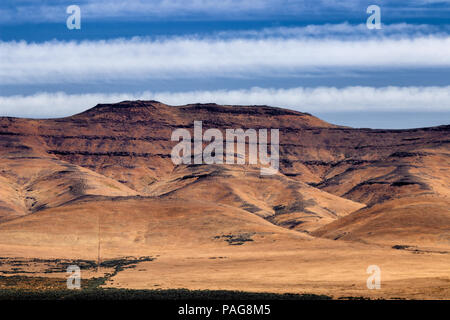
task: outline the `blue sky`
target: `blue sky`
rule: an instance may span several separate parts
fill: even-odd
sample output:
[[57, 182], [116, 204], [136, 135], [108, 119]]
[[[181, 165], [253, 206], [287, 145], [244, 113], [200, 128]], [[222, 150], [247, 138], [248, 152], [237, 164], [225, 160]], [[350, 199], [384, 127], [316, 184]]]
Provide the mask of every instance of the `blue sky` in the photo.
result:
[[[320, 1], [271, 0], [215, 1], [211, 0], [99, 1], [7, 1], [0, 2], [0, 116], [53, 117], [67, 116], [91, 107], [97, 103], [134, 99], [154, 99], [171, 104], [210, 102], [229, 104], [268, 104], [312, 113], [330, 122], [357, 127], [404, 128], [450, 124], [450, 1], [427, 0], [395, 1], [324, 0]], [[81, 8], [81, 30], [69, 30], [66, 26], [66, 7], [74, 4]], [[373, 4], [380, 6], [382, 30], [366, 29], [367, 7]]]

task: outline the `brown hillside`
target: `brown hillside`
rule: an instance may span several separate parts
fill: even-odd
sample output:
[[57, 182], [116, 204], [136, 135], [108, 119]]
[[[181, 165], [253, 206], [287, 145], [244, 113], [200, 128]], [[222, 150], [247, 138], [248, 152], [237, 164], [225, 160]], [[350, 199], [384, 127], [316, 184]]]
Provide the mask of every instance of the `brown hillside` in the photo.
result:
[[[265, 106], [222, 106], [214, 104], [171, 106], [155, 101], [126, 101], [116, 104], [103, 104], [71, 117], [56, 119], [34, 119], [0, 118], [0, 250], [5, 257], [96, 259], [100, 251], [101, 257], [158, 256], [156, 262], [142, 263], [141, 274], [133, 268], [120, 272], [108, 286], [147, 288], [154, 286], [172, 288], [252, 290], [257, 291], [331, 293], [336, 296], [363, 295], [378, 297], [403, 297], [448, 298], [450, 237], [450, 126], [404, 130], [356, 129], [332, 125], [306, 113]], [[194, 121], [203, 121], [203, 129], [280, 129], [280, 172], [271, 176], [262, 176], [258, 165], [173, 165], [170, 156], [172, 148], [171, 133], [178, 128], [185, 128], [192, 132]], [[386, 291], [367, 292], [365, 267], [372, 264], [381, 265], [387, 286]], [[0, 273], [12, 271], [3, 265]], [[404, 281], [414, 282], [407, 290]], [[159, 277], [150, 281], [150, 274]]]

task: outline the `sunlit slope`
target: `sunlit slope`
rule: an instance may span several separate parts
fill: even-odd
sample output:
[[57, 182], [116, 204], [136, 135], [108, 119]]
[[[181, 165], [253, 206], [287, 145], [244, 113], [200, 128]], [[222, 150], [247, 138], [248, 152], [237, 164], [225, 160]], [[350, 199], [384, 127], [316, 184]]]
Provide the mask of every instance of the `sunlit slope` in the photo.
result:
[[255, 243], [270, 243], [279, 239], [290, 241], [302, 241], [314, 239], [312, 237], [274, 225], [260, 217], [244, 210], [222, 205], [193, 200], [154, 199], [138, 197], [113, 198], [97, 197], [78, 200], [64, 206], [42, 210], [32, 215], [0, 224], [0, 246], [21, 247], [35, 248], [28, 255], [34, 250], [43, 254], [71, 255], [91, 258], [97, 255], [99, 244], [103, 253], [110, 256], [145, 255], [171, 249], [189, 248], [201, 251], [203, 247], [216, 248], [232, 245], [251, 245]]
[[[228, 210], [245, 211], [275, 225], [307, 233], [320, 229], [315, 235], [341, 239], [346, 236], [334, 236], [332, 229], [339, 221], [343, 223], [365, 212], [382, 208], [387, 217], [377, 230], [391, 230], [393, 224], [389, 223], [389, 213], [416, 199], [425, 199], [431, 206], [423, 206], [424, 216], [432, 217], [434, 211], [444, 212], [449, 194], [449, 142], [450, 126], [405, 130], [385, 130], [355, 129], [331, 125], [309, 114], [265, 106], [222, 106], [214, 104], [195, 104], [183, 106], [171, 106], [155, 101], [126, 101], [116, 104], [104, 104], [67, 118], [38, 120], [10, 118], [0, 118], [0, 195], [0, 222], [67, 205], [76, 200], [99, 195], [111, 198], [135, 196], [150, 197], [163, 200], [198, 201], [207, 205], [223, 206]], [[203, 129], [217, 128], [223, 131], [229, 128], [280, 129], [280, 173], [265, 178], [259, 175], [259, 168], [239, 165], [227, 166], [174, 166], [169, 155], [175, 143], [171, 141], [171, 133], [178, 128], [185, 128], [192, 132], [194, 121], [203, 121]], [[407, 220], [400, 219], [396, 230], [405, 227], [406, 233], [396, 232], [396, 240], [416, 229], [418, 240], [421, 232], [442, 234], [441, 224], [428, 225], [427, 230], [420, 228], [421, 220], [414, 220], [418, 227], [412, 230]], [[372, 238], [361, 233], [357, 239], [369, 242]]]
[[148, 194], [166, 199], [192, 199], [239, 208], [262, 217], [275, 224], [291, 229], [308, 233], [313, 230], [361, 208], [365, 205], [332, 195], [303, 183], [289, 178], [281, 174], [269, 176], [261, 176], [258, 168], [248, 166], [218, 165], [208, 165], [200, 166], [179, 166], [172, 175], [153, 184]]
[[0, 200], [0, 221], [4, 221], [34, 213], [46, 208], [57, 207], [82, 197], [95, 195], [112, 196], [125, 196], [136, 195], [137, 192], [114, 180], [87, 169], [54, 158], [38, 157], [18, 157], [10, 158], [6, 157], [1, 159], [0, 166], [0, 192], [2, 196]]

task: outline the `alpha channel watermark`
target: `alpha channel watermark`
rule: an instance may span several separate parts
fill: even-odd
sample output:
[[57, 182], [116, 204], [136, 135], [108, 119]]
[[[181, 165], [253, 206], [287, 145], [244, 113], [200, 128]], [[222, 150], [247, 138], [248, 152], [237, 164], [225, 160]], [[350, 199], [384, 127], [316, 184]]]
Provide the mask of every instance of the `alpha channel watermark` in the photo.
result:
[[381, 9], [379, 6], [375, 5], [371, 5], [367, 8], [366, 13], [371, 14], [368, 18], [366, 22], [366, 24], [367, 28], [371, 30], [374, 29], [381, 29]]
[[[66, 21], [67, 28], [70, 30], [77, 29], [81, 29], [81, 8], [77, 5], [69, 5], [66, 9], [66, 14], [70, 14]], [[377, 5], [370, 5], [366, 10], [366, 14], [371, 14], [366, 21], [366, 25], [368, 29], [381, 29], [381, 8]]]
[[[277, 173], [279, 169], [279, 129], [270, 129], [270, 155], [268, 151], [268, 129], [248, 129], [244, 131], [243, 129], [225, 129], [225, 141], [221, 130], [212, 128], [208, 129], [203, 133], [203, 125], [202, 121], [194, 121], [194, 135], [193, 140], [189, 129], [177, 129], [171, 133], [171, 140], [180, 142], [172, 148], [171, 157], [172, 161], [175, 165], [186, 164], [238, 164], [261, 165], [260, 171], [261, 175], [272, 175]], [[210, 143], [203, 148], [204, 142]], [[248, 144], [248, 153], [246, 152]]]
[[71, 265], [67, 267], [67, 274], [69, 275], [66, 282], [68, 290], [72, 290], [81, 289], [81, 270], [79, 266], [75, 265]]
[[368, 290], [378, 289], [376, 290], [381, 289], [381, 270], [379, 266], [375, 265], [369, 265], [366, 271], [368, 275], [369, 273], [370, 275], [367, 279], [366, 283]]
[[70, 14], [67, 19], [66, 21], [66, 25], [69, 30], [77, 29], [81, 29], [81, 10], [79, 6], [77, 5], [71, 5], [66, 8], [66, 14]]
[[[66, 13], [69, 15], [66, 21], [66, 25], [69, 30], [81, 29], [81, 8], [77, 5], [69, 5], [66, 9]], [[367, 28], [372, 30], [373, 29], [381, 29], [381, 8], [377, 5], [371, 5], [367, 8], [366, 13], [371, 15], [367, 19], [366, 24]]]

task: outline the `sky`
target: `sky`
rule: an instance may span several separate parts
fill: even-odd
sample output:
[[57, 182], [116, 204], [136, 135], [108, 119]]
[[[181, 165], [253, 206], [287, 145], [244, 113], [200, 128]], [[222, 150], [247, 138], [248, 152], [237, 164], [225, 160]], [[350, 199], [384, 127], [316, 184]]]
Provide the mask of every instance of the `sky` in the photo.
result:
[[[450, 124], [450, 0], [418, 0], [402, 1], [322, 0], [312, 1], [290, 0], [172, 0], [60, 1], [1, 0], [0, 5], [0, 116], [42, 118], [65, 117], [88, 109], [99, 103], [109, 103], [135, 99], [155, 100], [174, 105], [202, 102], [248, 105], [268, 105], [308, 112], [332, 123], [354, 127], [399, 129]], [[366, 12], [371, 4], [380, 7], [381, 29], [368, 28], [366, 23], [372, 12]], [[66, 22], [72, 11], [67, 12], [67, 6], [76, 5], [80, 8], [80, 29], [69, 29]]]

